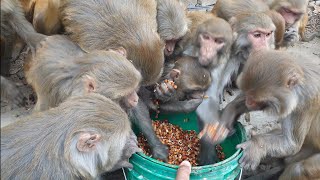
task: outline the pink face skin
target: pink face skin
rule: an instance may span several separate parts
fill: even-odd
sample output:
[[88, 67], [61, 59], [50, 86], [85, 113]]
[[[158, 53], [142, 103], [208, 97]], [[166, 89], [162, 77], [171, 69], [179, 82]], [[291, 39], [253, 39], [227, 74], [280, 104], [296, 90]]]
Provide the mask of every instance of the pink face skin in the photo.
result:
[[264, 49], [262, 48], [270, 49], [270, 43], [269, 43], [271, 38], [273, 34], [273, 31], [271, 30], [262, 29], [259, 29], [249, 32], [248, 37], [249, 40], [252, 44], [253, 49], [255, 50]]
[[198, 40], [200, 44], [199, 59], [199, 63], [203, 66], [207, 66], [211, 64], [217, 54], [218, 51], [222, 49], [225, 43], [223, 38], [217, 37], [213, 37], [209, 34], [207, 33], [203, 33], [199, 35]]
[[262, 105], [260, 103], [256, 102], [252, 96], [246, 96], [246, 102], [245, 102], [248, 109], [253, 110], [260, 110], [262, 109]]
[[134, 92], [133, 92], [126, 97], [125, 104], [127, 108], [135, 108], [133, 107], [137, 106], [139, 98], [135, 90]]
[[300, 11], [295, 9], [285, 8], [284, 7], [280, 9], [279, 12], [283, 17], [284, 18], [286, 23], [286, 27], [289, 27], [290, 26], [300, 19], [303, 13], [299, 12]]
[[165, 56], [170, 56], [173, 52], [174, 51], [177, 40], [175, 39], [171, 39], [173, 40], [166, 40], [166, 42], [164, 52]]

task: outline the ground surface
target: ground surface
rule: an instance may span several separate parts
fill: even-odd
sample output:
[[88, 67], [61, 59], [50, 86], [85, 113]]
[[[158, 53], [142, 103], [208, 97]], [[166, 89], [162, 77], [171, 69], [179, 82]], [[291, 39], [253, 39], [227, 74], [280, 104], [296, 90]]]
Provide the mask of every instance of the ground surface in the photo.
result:
[[[5, 125], [6, 122], [11, 121], [20, 116], [24, 116], [30, 113], [36, 99], [32, 90], [30, 86], [28, 86], [24, 77], [23, 68], [22, 67], [26, 53], [26, 49], [25, 48], [17, 59], [12, 60], [12, 68], [10, 72], [10, 79], [19, 84], [19, 87], [23, 92], [27, 99], [25, 106], [21, 108], [16, 109], [12, 109], [5, 101], [1, 101], [1, 126]], [[262, 113], [250, 113], [250, 120], [245, 120], [245, 118], [241, 116], [240, 122], [244, 125], [249, 135], [251, 132], [258, 133], [264, 133], [281, 126], [274, 117], [269, 117]], [[314, 61], [320, 64], [320, 38], [316, 38], [310, 42], [298, 42], [294, 47], [290, 47], [287, 51], [297, 51], [314, 57]], [[243, 178], [260, 179], [264, 178], [262, 172], [274, 171], [278, 171], [277, 166], [279, 165], [279, 161], [272, 159], [268, 159], [262, 163], [256, 171], [252, 172], [244, 172]], [[116, 176], [109, 177], [106, 179], [117, 179], [121, 178], [122, 170], [112, 174]], [[191, 5], [188, 7], [194, 7], [196, 0], [184, 0], [183, 2]], [[239, 91], [236, 91], [234, 96], [226, 96], [226, 102], [230, 102], [236, 95]], [[216, 1], [203, 0], [203, 5], [211, 5]], [[313, 15], [318, 13], [315, 9], [314, 11], [309, 13]]]

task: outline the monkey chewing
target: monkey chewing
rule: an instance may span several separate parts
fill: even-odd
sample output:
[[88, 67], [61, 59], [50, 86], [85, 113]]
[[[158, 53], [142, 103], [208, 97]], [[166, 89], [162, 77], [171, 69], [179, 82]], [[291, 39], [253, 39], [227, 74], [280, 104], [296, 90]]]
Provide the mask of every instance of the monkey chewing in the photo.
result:
[[127, 160], [136, 152], [142, 152], [137, 145], [137, 139], [131, 129], [131, 124], [125, 111], [117, 104], [111, 100], [101, 95], [94, 93], [90, 93], [85, 95], [71, 97], [57, 107], [43, 112], [35, 113], [20, 120], [1, 129], [1, 178], [6, 179], [95, 179], [102, 173], [108, 171], [113, 171], [122, 167], [133, 167]]

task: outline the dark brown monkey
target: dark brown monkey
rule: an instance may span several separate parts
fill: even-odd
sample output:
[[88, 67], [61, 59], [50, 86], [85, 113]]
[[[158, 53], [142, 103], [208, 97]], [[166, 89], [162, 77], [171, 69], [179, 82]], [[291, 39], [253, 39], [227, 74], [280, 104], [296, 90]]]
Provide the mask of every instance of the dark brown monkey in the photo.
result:
[[21, 8], [12, 4], [16, 1], [6, 1], [1, 8], [1, 12], [12, 19], [11, 25], [16, 31], [32, 48], [33, 52], [25, 66], [26, 79], [31, 84], [37, 95], [38, 100], [34, 110], [41, 111], [57, 106], [67, 98], [72, 95], [84, 94], [90, 92], [100, 93], [120, 104], [126, 110], [137, 105], [138, 101], [137, 91], [140, 85], [141, 76], [138, 70], [125, 58], [126, 54], [126, 50], [120, 47], [107, 51], [94, 51], [90, 53], [85, 52], [76, 44], [64, 36], [59, 35], [47, 37], [35, 32], [32, 25], [22, 16], [15, 12], [21, 12]]
[[138, 102], [138, 106], [132, 110], [132, 115], [135, 119], [136, 123], [140, 124], [144, 123], [144, 129], [141, 129], [146, 136], [149, 143], [152, 149], [152, 154], [154, 158], [159, 158], [166, 161], [168, 157], [168, 148], [160, 142], [155, 133], [151, 125], [151, 121], [149, 111], [149, 109], [156, 111], [160, 110], [161, 113], [172, 113], [183, 112], [187, 113], [195, 110], [202, 101], [203, 95], [210, 85], [211, 81], [210, 71], [203, 67], [199, 64], [196, 58], [190, 57], [179, 57], [176, 62], [171, 64], [167, 63], [166, 71], [161, 79], [162, 80], [167, 79], [175, 82], [177, 88], [174, 94], [168, 100], [159, 102], [159, 109], [156, 104], [152, 101], [158, 99], [154, 95], [152, 90], [142, 87], [139, 92], [139, 96], [142, 99]]
[[224, 109], [221, 121], [227, 123], [233, 123], [243, 112], [262, 110], [277, 116], [282, 123], [282, 130], [275, 131], [265, 134], [254, 136], [248, 141], [236, 146], [244, 150], [244, 155], [240, 160], [241, 166], [250, 169], [255, 169], [259, 164], [261, 159], [267, 156], [276, 157], [288, 157], [286, 162], [293, 163], [288, 165], [280, 179], [315, 179], [320, 178], [320, 111], [320, 86], [319, 82], [320, 74], [320, 67], [318, 63], [312, 63], [312, 60], [293, 52], [288, 53], [279, 51], [270, 50], [268, 51], [259, 51], [251, 54], [237, 82], [239, 87], [243, 93], [241, 94]]
[[216, 14], [217, 16], [222, 18], [226, 20], [230, 20], [233, 17], [241, 14], [248, 13], [256, 13], [263, 12], [267, 14], [272, 20], [276, 27], [275, 34], [275, 45], [277, 49], [283, 46], [283, 41], [285, 30], [285, 22], [284, 18], [280, 14], [275, 11], [270, 10], [268, 5], [264, 2], [261, 0], [218, 0], [216, 4], [212, 10], [212, 13]]
[[141, 152], [137, 145], [137, 140], [131, 129], [131, 125], [127, 115], [117, 104], [104, 96], [94, 93], [84, 95], [71, 97], [57, 107], [44, 112], [36, 113], [20, 120], [1, 129], [1, 177], [5, 179], [92, 179], [96, 178], [102, 173], [106, 171], [112, 171], [122, 167], [133, 167], [128, 161], [130, 156], [136, 152]]
[[165, 56], [170, 56], [174, 51], [176, 43], [187, 33], [188, 29], [188, 23], [190, 23], [186, 16], [186, 9], [182, 3], [176, 0], [157, 0], [157, 18], [158, 32], [160, 36], [165, 42], [165, 47], [164, 52]]
[[123, 47], [127, 50], [128, 58], [132, 61], [135, 66], [141, 73], [143, 78], [142, 85], [148, 85], [155, 84], [161, 75], [164, 62], [164, 57], [163, 52], [164, 48], [164, 44], [157, 32], [156, 19], [153, 19], [149, 12], [145, 10], [144, 6], [140, 4], [138, 0], [134, 1], [130, 0], [107, 1], [101, 0], [95, 1], [91, 0], [87, 1], [70, 0], [62, 6], [62, 22], [66, 30], [70, 35], [71, 39], [79, 44], [84, 49], [88, 51], [99, 49], [103, 50]]

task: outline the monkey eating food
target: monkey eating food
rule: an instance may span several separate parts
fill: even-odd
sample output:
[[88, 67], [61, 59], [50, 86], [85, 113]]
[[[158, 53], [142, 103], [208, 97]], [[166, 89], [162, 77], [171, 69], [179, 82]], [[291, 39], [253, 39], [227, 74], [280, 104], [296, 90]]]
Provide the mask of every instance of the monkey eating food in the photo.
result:
[[57, 107], [43, 112], [33, 114], [7, 126], [1, 129], [1, 178], [6, 179], [92, 179], [96, 178], [102, 173], [106, 171], [112, 171], [124, 167], [133, 167], [127, 160], [136, 152], [141, 152], [137, 145], [137, 140], [131, 129], [131, 124], [126, 113], [121, 108], [118, 104], [103, 96], [95, 93], [92, 93], [84, 95], [71, 97]]

